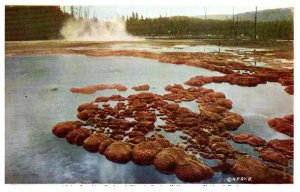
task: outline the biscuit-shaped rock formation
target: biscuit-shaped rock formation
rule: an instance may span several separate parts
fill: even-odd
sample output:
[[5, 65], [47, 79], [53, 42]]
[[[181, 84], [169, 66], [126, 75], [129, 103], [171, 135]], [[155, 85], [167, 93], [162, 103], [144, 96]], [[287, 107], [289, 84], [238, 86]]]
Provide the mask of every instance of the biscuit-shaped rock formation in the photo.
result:
[[267, 122], [269, 126], [277, 131], [285, 134], [291, 137], [293, 137], [294, 131], [294, 125], [293, 120], [291, 122], [291, 118], [292, 119], [294, 118], [290, 116], [283, 117], [281, 118], [277, 118], [269, 119]]
[[153, 160], [156, 154], [162, 150], [163, 148], [170, 147], [170, 145], [169, 141], [162, 139], [158, 139], [154, 141], [152, 141], [144, 142], [136, 145], [133, 150], [132, 153], [132, 160], [137, 164], [144, 165], [148, 165], [153, 163]]
[[67, 141], [71, 144], [75, 144], [79, 146], [81, 146], [86, 138], [90, 136], [92, 132], [90, 129], [84, 128], [77, 128], [79, 129], [75, 129], [69, 132], [66, 136]]
[[209, 167], [204, 164], [199, 162], [199, 161], [189, 158], [185, 158], [179, 161], [178, 161], [177, 165], [175, 169], [175, 173], [177, 177], [181, 180], [185, 182], [198, 182], [212, 177], [214, 174], [213, 170]]
[[178, 178], [183, 181], [188, 182], [200, 182], [201, 180], [211, 178], [214, 174], [213, 170], [209, 167], [199, 161], [198, 161], [194, 159], [190, 156], [186, 154], [183, 150], [176, 148], [166, 148], [157, 154], [153, 162], [156, 168], [161, 172], [166, 174], [170, 174], [175, 173]]
[[126, 91], [127, 89], [124, 85], [120, 84], [97, 84], [99, 85], [94, 85], [88, 86], [77, 88], [72, 88], [69, 90], [73, 93], [90, 94], [94, 93], [98, 90], [113, 89], [117, 89], [119, 91]]
[[267, 144], [267, 146], [271, 147], [272, 148], [283, 153], [284, 154], [289, 156], [293, 156], [294, 150], [294, 141], [290, 139], [283, 140], [275, 139], [274, 140], [270, 140]]
[[237, 135], [232, 138], [235, 142], [239, 143], [243, 143], [248, 144], [254, 147], [258, 147], [263, 146], [266, 144], [266, 141], [257, 136], [250, 134], [244, 133], [242, 133]]
[[105, 140], [109, 138], [104, 134], [100, 133], [93, 133], [93, 134], [84, 140], [83, 144], [83, 148], [87, 150], [88, 151], [93, 152], [97, 152], [100, 144]]
[[224, 126], [227, 130], [235, 130], [239, 127], [244, 123], [244, 119], [241, 115], [231, 112], [227, 112], [226, 116], [220, 121], [220, 124]]
[[123, 142], [115, 142], [111, 144], [106, 148], [104, 154], [107, 159], [116, 163], [126, 163], [130, 161], [131, 160], [131, 156], [132, 150], [131, 145], [128, 144]]
[[235, 176], [239, 177], [243, 177], [249, 179], [244, 182], [255, 183], [263, 183], [267, 182], [268, 178], [269, 178], [268, 167], [265, 165], [260, 161], [252, 157], [244, 157], [237, 160], [236, 161], [233, 166], [231, 170], [234, 174]]
[[52, 133], [58, 137], [64, 138], [69, 132], [73, 130], [73, 129], [80, 128], [82, 123], [79, 121], [67, 121], [65, 122], [61, 122], [55, 125], [52, 130]]
[[288, 166], [289, 162], [289, 161], [285, 156], [285, 155], [280, 152], [270, 148], [267, 148], [260, 152], [259, 157], [266, 161], [267, 161], [280, 164], [286, 166]]
[[291, 86], [287, 86], [285, 89], [286, 92], [291, 95], [294, 95], [294, 85], [289, 85]]
[[92, 103], [84, 103], [78, 106], [77, 111], [80, 112], [86, 109], [98, 109], [98, 104], [94, 102], [90, 102]]
[[111, 139], [107, 139], [103, 141], [102, 141], [100, 145], [99, 146], [98, 151], [100, 154], [104, 154], [105, 151], [107, 147], [113, 143], [115, 142]]
[[141, 85], [132, 87], [133, 90], [138, 91], [146, 91], [150, 89], [150, 86], [147, 84], [143, 84], [145, 85]]

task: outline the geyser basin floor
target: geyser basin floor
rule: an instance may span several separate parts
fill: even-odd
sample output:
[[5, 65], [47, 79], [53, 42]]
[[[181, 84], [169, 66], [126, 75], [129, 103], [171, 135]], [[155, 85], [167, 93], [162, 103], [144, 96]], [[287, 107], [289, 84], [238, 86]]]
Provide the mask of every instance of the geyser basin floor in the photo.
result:
[[[143, 183], [182, 183], [173, 175], [162, 175], [151, 166], [138, 166], [131, 162], [125, 165], [116, 164], [106, 160], [103, 156], [87, 152], [81, 148], [69, 144], [51, 134], [51, 127], [58, 122], [68, 120], [76, 120], [75, 113], [78, 104], [90, 101], [99, 96], [109, 96], [113, 94], [120, 94], [126, 96], [136, 92], [130, 88], [125, 92], [118, 92], [114, 90], [106, 90], [89, 95], [73, 94], [68, 89], [74, 86], [83, 86], [103, 83], [121, 83], [129, 87], [146, 83], [151, 86], [149, 91], [160, 94], [165, 93], [164, 88], [167, 84], [182, 83], [195, 75], [222, 75], [218, 73], [199, 68], [181, 65], [168, 65], [155, 60], [126, 57], [96, 57], [61, 55], [60, 56], [22, 57], [14, 57], [6, 58], [6, 93], [6, 133], [5, 137], [6, 153], [5, 159], [6, 183]], [[267, 103], [267, 110], [262, 110], [260, 114], [267, 118], [293, 112], [293, 96], [287, 95], [281, 86], [273, 83], [251, 88], [244, 89], [244, 94], [252, 94], [256, 98], [260, 98], [262, 104]], [[247, 113], [251, 114], [256, 113], [250, 106], [257, 106], [258, 102], [238, 94], [238, 86], [229, 86], [224, 90], [220, 90], [210, 84], [205, 86], [225, 93], [227, 97], [233, 101], [233, 110], [243, 115]], [[226, 183], [227, 175], [217, 173], [211, 180], [203, 181], [207, 183]], [[257, 126], [266, 126], [264, 120], [256, 120]], [[277, 95], [271, 104], [267, 95]], [[245, 125], [251, 124], [251, 118], [246, 118]], [[198, 110], [196, 105], [191, 105], [192, 110]], [[276, 135], [272, 138], [283, 138]], [[259, 131], [265, 132], [267, 127]], [[244, 99], [245, 104], [240, 106]], [[225, 84], [219, 84], [220, 88]], [[243, 132], [249, 131], [243, 128]], [[119, 170], [114, 172], [110, 170]]]
[[[109, 38], [102, 42], [100, 37], [97, 41], [75, 41], [57, 40], [37, 41], [5, 42], [6, 56], [12, 55], [27, 54], [89, 54], [91, 53], [96, 56], [100, 54], [105, 50], [107, 55], [107, 52], [111, 52], [110, 55], [122, 56], [136, 55], [136, 51], [146, 51], [149, 53], [160, 53], [164, 54], [167, 52], [189, 53], [187, 52], [208, 53], [215, 54], [230, 55], [231, 57], [226, 59], [228, 62], [232, 61], [245, 63], [245, 65], [256, 66], [261, 66], [273, 68], [293, 68], [293, 42], [269, 42], [259, 41], [255, 42], [249, 41], [205, 40], [174, 40], [162, 40], [154, 39], [134, 41], [107, 41]], [[128, 53], [124, 55], [124, 51]], [[219, 42], [222, 45], [219, 47]]]

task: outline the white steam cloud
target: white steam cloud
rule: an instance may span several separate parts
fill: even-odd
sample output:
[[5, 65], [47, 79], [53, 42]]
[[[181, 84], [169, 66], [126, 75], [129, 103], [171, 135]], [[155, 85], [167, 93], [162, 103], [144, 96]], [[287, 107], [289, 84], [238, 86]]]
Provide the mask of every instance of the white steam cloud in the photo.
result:
[[127, 33], [125, 23], [122, 19], [113, 19], [109, 21], [94, 20], [78, 19], [69, 19], [63, 26], [60, 32], [63, 37], [67, 40], [76, 41], [133, 41], [140, 40], [140, 38], [135, 37]]

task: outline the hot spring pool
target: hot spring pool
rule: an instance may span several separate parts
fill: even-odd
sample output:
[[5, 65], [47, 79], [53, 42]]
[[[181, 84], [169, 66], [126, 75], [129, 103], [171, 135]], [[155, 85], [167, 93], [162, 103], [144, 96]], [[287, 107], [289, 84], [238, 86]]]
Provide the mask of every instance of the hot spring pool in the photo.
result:
[[[51, 129], [58, 122], [69, 120], [76, 120], [76, 109], [79, 104], [91, 101], [100, 96], [109, 96], [113, 94], [119, 94], [126, 96], [137, 93], [130, 87], [148, 83], [151, 87], [149, 91], [160, 94], [164, 94], [166, 85], [178, 83], [182, 84], [191, 77], [199, 75], [215, 76], [222, 74], [195, 67], [162, 63], [155, 60], [130, 57], [93, 57], [74, 55], [58, 55], [56, 56], [28, 56], [6, 57], [5, 66], [5, 183], [12, 183], [183, 183], [173, 175], [165, 175], [160, 173], [152, 166], [138, 166], [131, 162], [127, 164], [117, 164], [106, 160], [104, 156], [88, 152], [77, 146], [71, 145], [63, 139], [58, 138], [52, 134]], [[278, 138], [283, 139], [289, 137], [279, 133], [268, 127], [265, 122], [268, 118], [282, 116], [293, 112], [293, 96], [288, 95], [278, 83], [270, 83], [252, 88], [235, 86], [224, 84], [209, 84], [205, 86], [225, 93], [226, 97], [233, 101], [233, 111], [245, 116], [245, 123], [235, 132], [253, 133], [267, 140]], [[91, 95], [73, 94], [68, 90], [72, 87], [78, 87], [97, 84], [110, 84], [113, 83], [120, 83], [128, 87], [128, 91], [120, 92], [113, 90], [99, 91]], [[218, 173], [212, 178], [201, 183], [226, 183], [226, 179], [229, 175]], [[181, 105], [188, 107], [194, 111], [198, 110], [196, 103], [182, 103]], [[241, 147], [252, 154], [252, 151], [243, 145], [235, 144], [235, 148]], [[276, 96], [271, 99], [268, 95]]]

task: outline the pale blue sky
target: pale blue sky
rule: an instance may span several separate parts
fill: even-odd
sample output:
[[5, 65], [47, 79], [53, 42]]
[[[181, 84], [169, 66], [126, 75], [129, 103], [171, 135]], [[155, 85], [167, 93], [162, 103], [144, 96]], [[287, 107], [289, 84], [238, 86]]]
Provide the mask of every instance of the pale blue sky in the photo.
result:
[[[163, 6], [90, 6], [90, 16], [93, 16], [94, 11], [95, 16], [99, 18], [105, 19], [109, 19], [117, 17], [121, 17], [122, 15], [126, 16], [130, 16], [132, 12], [138, 12], [139, 15], [143, 15], [145, 19], [145, 17], [159, 17], [160, 15], [165, 16], [178, 16], [176, 15], [185, 16], [197, 16], [204, 15], [204, 7], [207, 15], [224, 14], [232, 14], [233, 10], [233, 6], [226, 6], [228, 7], [221, 6], [217, 7], [217, 6]], [[248, 7], [242, 6], [234, 6], [234, 12], [239, 13], [253, 11], [255, 10], [255, 6], [251, 7], [247, 6]], [[278, 7], [269, 6], [259, 7], [258, 5], [258, 10], [278, 8]], [[65, 9], [68, 10], [68, 8]]]

